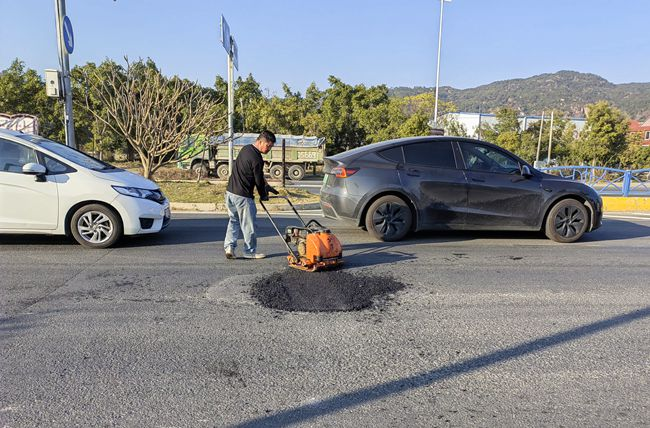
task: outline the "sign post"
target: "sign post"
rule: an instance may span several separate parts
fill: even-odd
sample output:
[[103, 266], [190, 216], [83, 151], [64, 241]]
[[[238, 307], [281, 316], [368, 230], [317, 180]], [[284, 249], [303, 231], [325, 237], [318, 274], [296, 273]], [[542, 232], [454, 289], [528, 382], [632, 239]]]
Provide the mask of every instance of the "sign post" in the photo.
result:
[[238, 70], [238, 49], [234, 37], [231, 36], [229, 26], [223, 15], [221, 17], [221, 42], [227, 53], [228, 77], [228, 148], [228, 153], [229, 177], [232, 173], [233, 161], [233, 147], [234, 131], [233, 127], [234, 111], [234, 90], [233, 86], [234, 76], [234, 72], [233, 67]]
[[62, 71], [62, 92], [65, 108], [64, 119], [66, 140], [66, 144], [71, 147], [76, 148], [73, 114], [72, 97], [72, 92], [70, 80], [70, 74], [69, 55], [74, 51], [74, 36], [71, 21], [66, 15], [65, 6], [65, 0], [55, 0], [57, 41], [59, 54], [59, 61]]

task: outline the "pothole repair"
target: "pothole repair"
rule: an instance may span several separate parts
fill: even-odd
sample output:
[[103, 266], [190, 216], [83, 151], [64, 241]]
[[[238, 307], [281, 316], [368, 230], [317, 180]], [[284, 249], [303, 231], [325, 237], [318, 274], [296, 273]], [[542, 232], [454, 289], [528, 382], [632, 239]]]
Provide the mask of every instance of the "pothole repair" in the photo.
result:
[[259, 301], [265, 307], [287, 311], [319, 312], [358, 311], [376, 305], [380, 305], [391, 299], [396, 292], [404, 288], [404, 284], [388, 276], [379, 277], [348, 273], [344, 271], [305, 272], [292, 269], [287, 270], [259, 279], [251, 285], [251, 295]]

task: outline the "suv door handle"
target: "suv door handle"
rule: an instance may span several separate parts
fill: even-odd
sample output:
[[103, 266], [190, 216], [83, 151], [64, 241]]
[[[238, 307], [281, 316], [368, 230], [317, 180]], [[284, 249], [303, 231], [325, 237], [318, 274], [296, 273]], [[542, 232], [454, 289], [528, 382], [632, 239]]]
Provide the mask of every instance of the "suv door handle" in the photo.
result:
[[477, 182], [485, 182], [485, 179], [473, 178], [471, 178], [472, 181]]
[[420, 170], [415, 169], [411, 168], [410, 167], [407, 171], [407, 175], [412, 176], [420, 176]]

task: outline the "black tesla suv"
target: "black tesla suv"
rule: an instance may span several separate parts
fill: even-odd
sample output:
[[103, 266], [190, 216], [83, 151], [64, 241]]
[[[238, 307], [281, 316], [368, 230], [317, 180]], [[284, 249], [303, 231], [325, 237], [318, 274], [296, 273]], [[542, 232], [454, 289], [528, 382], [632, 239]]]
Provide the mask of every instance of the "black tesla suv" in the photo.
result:
[[508, 151], [487, 142], [459, 137], [411, 137], [372, 144], [325, 158], [325, 175], [321, 191], [321, 206], [325, 216], [350, 222], [367, 229], [370, 234], [382, 241], [398, 241], [412, 231], [439, 229], [492, 230], [519, 230], [542, 231], [552, 240], [564, 243], [576, 241], [585, 233], [597, 229], [602, 222], [602, 199], [593, 189], [583, 184], [541, 172]]

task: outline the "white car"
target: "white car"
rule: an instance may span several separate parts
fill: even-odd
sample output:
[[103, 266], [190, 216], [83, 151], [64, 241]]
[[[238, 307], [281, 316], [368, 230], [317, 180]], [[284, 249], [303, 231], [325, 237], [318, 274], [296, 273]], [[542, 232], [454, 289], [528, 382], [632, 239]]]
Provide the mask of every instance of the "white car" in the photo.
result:
[[141, 176], [115, 167], [62, 144], [34, 135], [0, 129], [0, 234], [35, 234], [72, 235], [81, 245], [91, 248], [106, 248], [116, 243], [122, 235], [132, 235], [157, 233], [170, 223], [170, 204], [155, 183]]

